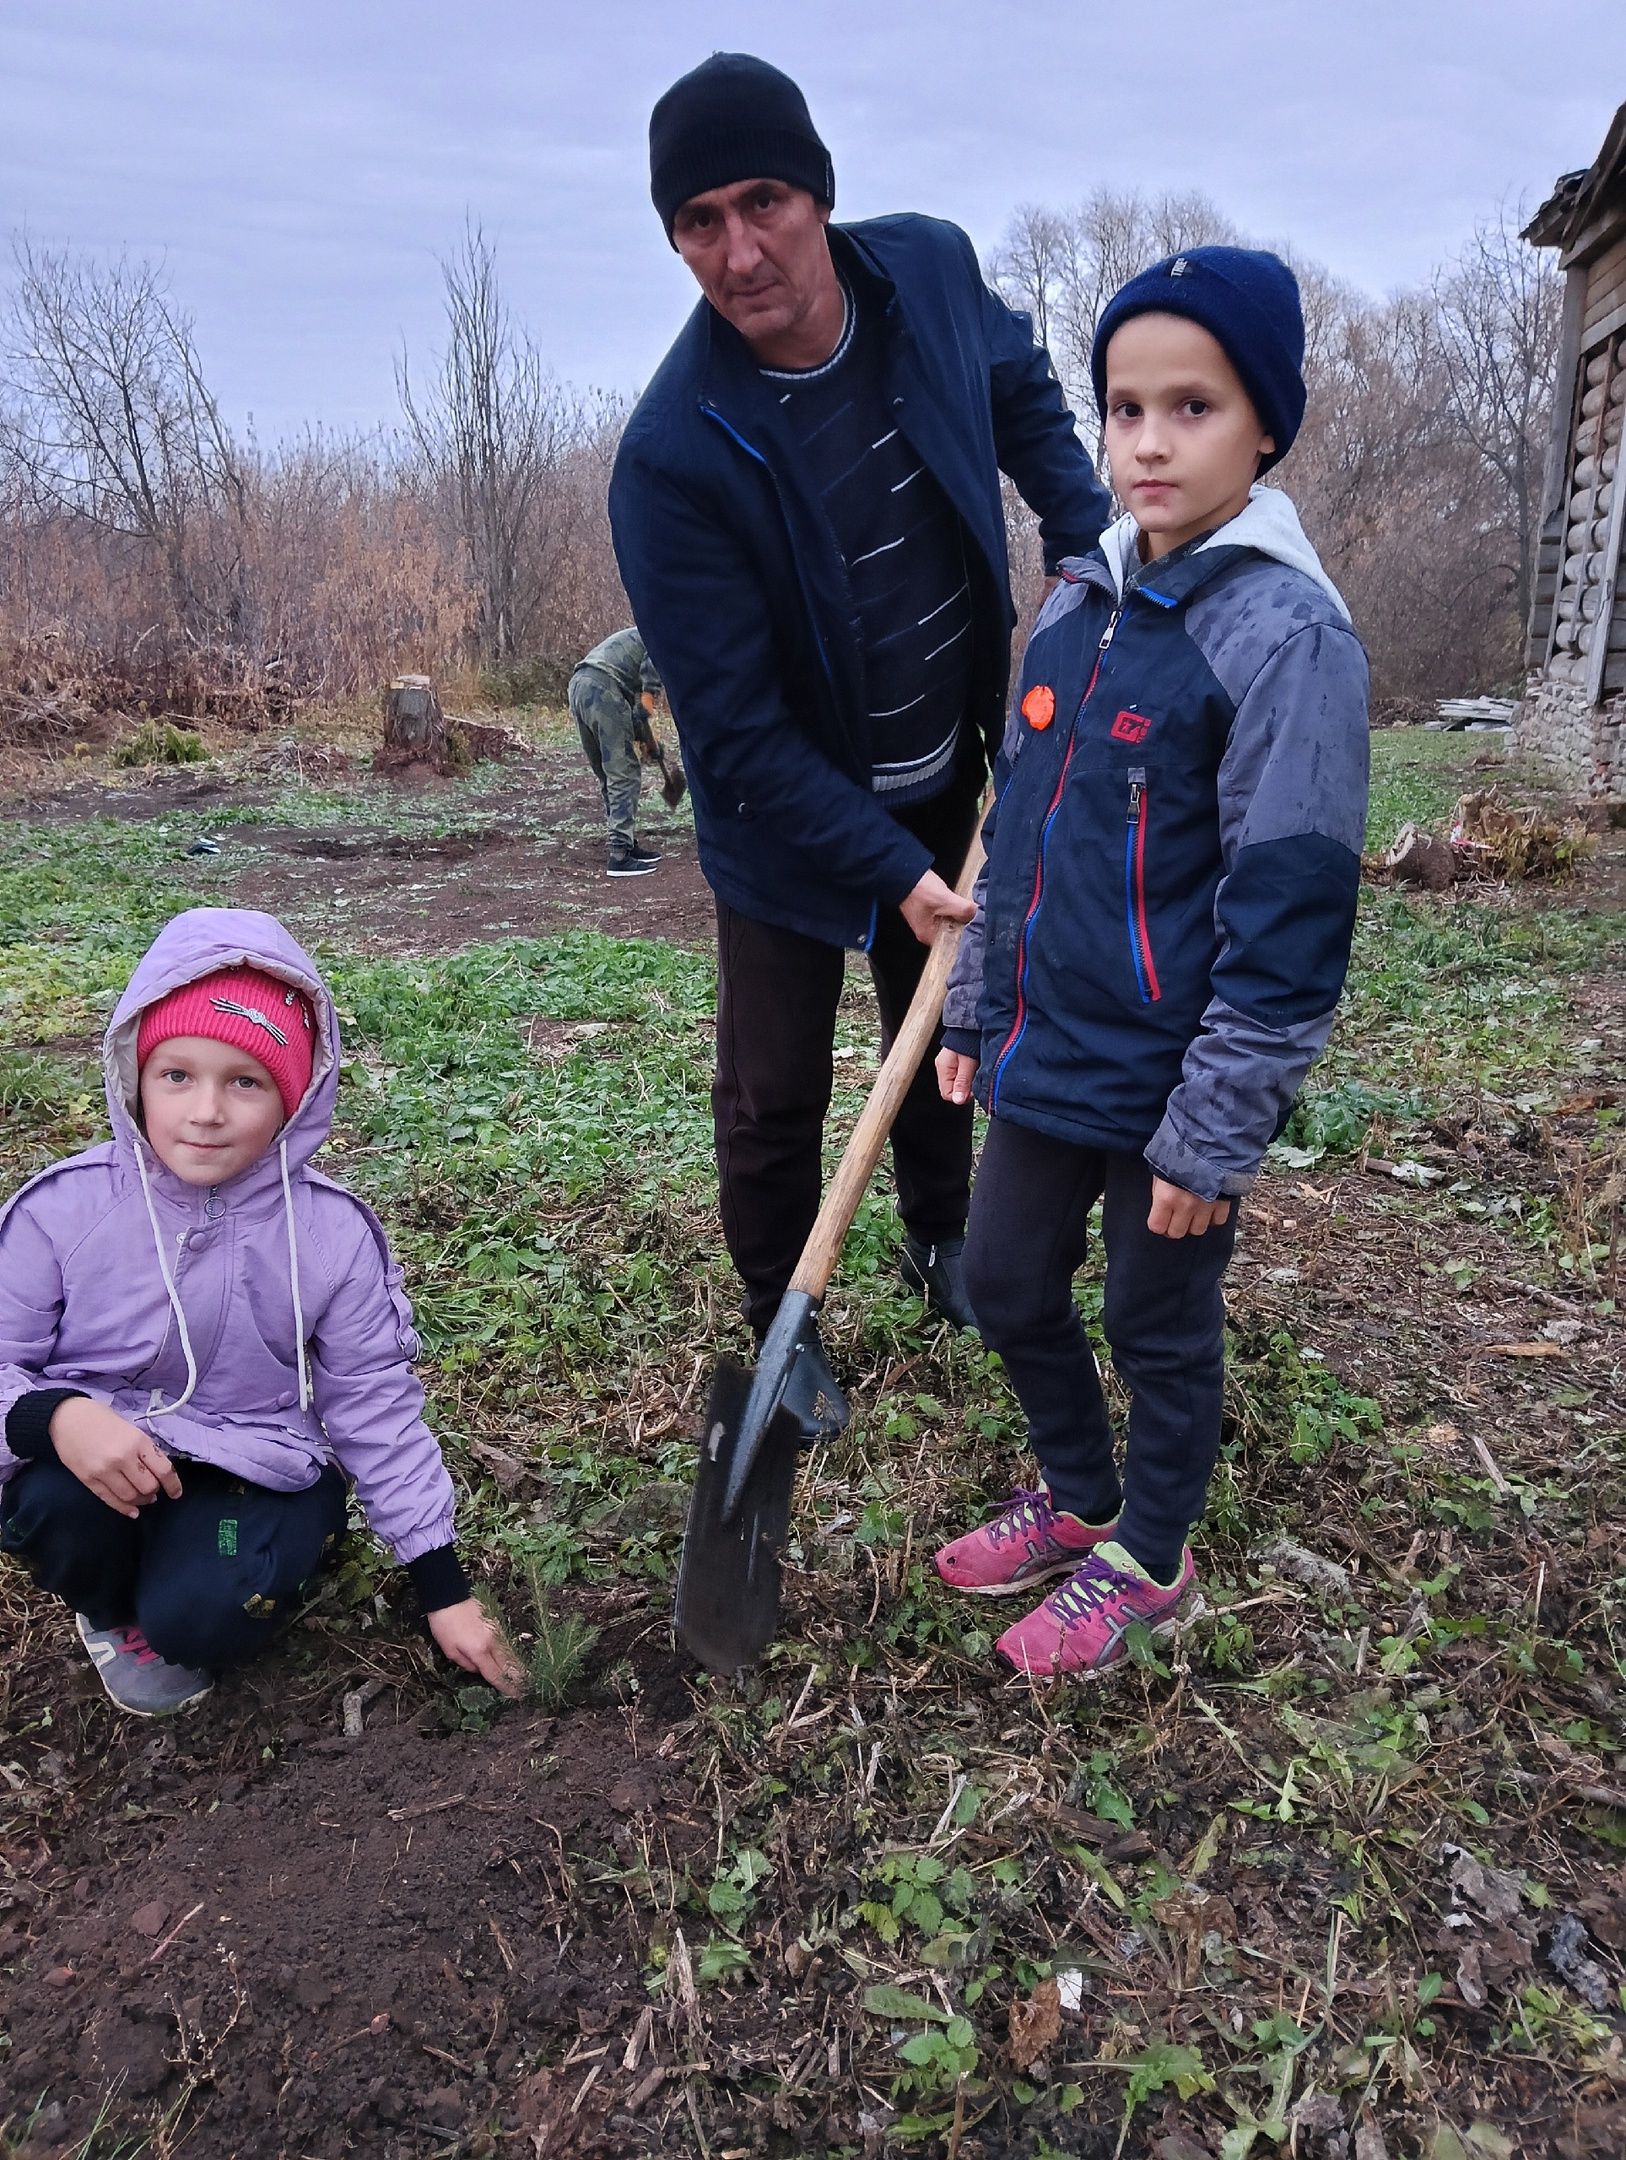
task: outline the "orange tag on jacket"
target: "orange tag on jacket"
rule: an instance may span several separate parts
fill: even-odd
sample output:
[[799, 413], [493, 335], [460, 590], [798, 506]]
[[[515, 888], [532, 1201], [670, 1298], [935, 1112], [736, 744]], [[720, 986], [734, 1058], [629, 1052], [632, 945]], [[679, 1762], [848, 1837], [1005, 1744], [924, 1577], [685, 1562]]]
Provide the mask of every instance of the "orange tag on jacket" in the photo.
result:
[[1026, 693], [1020, 708], [1023, 715], [1033, 729], [1040, 732], [1052, 723], [1055, 713], [1055, 697], [1053, 689], [1045, 684], [1036, 684]]

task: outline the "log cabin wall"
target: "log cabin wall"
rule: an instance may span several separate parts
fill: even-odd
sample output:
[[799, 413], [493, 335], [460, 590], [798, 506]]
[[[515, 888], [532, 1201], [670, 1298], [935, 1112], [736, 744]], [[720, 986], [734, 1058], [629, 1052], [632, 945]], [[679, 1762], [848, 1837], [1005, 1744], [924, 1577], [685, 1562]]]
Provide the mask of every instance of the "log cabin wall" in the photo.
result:
[[1566, 178], [1526, 231], [1534, 244], [1559, 247], [1565, 272], [1564, 314], [1542, 510], [1536, 584], [1525, 652], [1532, 675], [1516, 727], [1519, 747], [1543, 760], [1584, 793], [1608, 797], [1626, 795], [1626, 580], [1623, 576], [1622, 540], [1626, 511], [1626, 472], [1620, 470], [1626, 430], [1626, 107], [1621, 108], [1596, 166]]

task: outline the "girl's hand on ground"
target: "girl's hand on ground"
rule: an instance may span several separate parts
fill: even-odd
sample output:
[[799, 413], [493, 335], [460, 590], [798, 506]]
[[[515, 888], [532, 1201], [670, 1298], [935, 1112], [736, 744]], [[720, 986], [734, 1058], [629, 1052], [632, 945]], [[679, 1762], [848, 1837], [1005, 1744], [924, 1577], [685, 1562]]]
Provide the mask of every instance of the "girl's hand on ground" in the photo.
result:
[[963, 1105], [972, 1100], [972, 1086], [977, 1068], [977, 1059], [946, 1048], [939, 1051], [935, 1060], [935, 1067], [941, 1098], [948, 1102]]
[[162, 1491], [172, 1498], [180, 1498], [183, 1486], [171, 1462], [151, 1437], [101, 1402], [81, 1396], [61, 1402], [51, 1416], [49, 1434], [59, 1462], [103, 1502], [131, 1520]]
[[429, 1629], [440, 1650], [453, 1664], [482, 1678], [507, 1697], [517, 1697], [522, 1691], [524, 1677], [519, 1662], [501, 1632], [475, 1598], [433, 1611], [427, 1617]]
[[1152, 1233], [1175, 1239], [1203, 1234], [1211, 1226], [1223, 1224], [1230, 1214], [1230, 1202], [1226, 1199], [1207, 1201], [1154, 1175], [1152, 1183], [1152, 1201], [1147, 1227]]

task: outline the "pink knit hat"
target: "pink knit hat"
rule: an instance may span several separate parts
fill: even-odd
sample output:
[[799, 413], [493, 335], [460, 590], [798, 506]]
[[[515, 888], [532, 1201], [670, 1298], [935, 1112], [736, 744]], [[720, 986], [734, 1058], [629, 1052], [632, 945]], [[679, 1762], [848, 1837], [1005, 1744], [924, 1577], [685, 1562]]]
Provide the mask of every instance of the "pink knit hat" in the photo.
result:
[[269, 1070], [281, 1096], [285, 1119], [292, 1117], [311, 1082], [315, 1043], [314, 1018], [309, 1000], [298, 990], [258, 969], [244, 966], [213, 972], [167, 995], [142, 1011], [137, 1039], [138, 1071], [156, 1047], [175, 1038], [192, 1037], [216, 1040], [245, 1052]]

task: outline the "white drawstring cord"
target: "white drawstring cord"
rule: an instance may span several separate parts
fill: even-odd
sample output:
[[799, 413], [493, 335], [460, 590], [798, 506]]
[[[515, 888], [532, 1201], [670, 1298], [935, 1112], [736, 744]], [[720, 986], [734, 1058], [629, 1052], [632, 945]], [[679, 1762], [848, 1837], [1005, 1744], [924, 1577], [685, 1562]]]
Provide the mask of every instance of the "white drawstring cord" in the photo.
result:
[[285, 1140], [281, 1140], [278, 1145], [285, 1210], [291, 1290], [296, 1333], [296, 1349], [299, 1385], [299, 1406], [302, 1414], [310, 1408], [312, 1396], [306, 1349], [305, 1329], [298, 1275], [296, 1229]]
[[186, 1364], [187, 1378], [184, 1389], [174, 1403], [150, 1405], [143, 1415], [149, 1419], [170, 1415], [181, 1409], [190, 1399], [198, 1383], [199, 1375], [187, 1327], [184, 1311], [167, 1258], [162, 1230], [158, 1221], [144, 1159], [143, 1143], [138, 1134], [135, 1144], [135, 1157], [158, 1264], [177, 1327], [179, 1340]]

